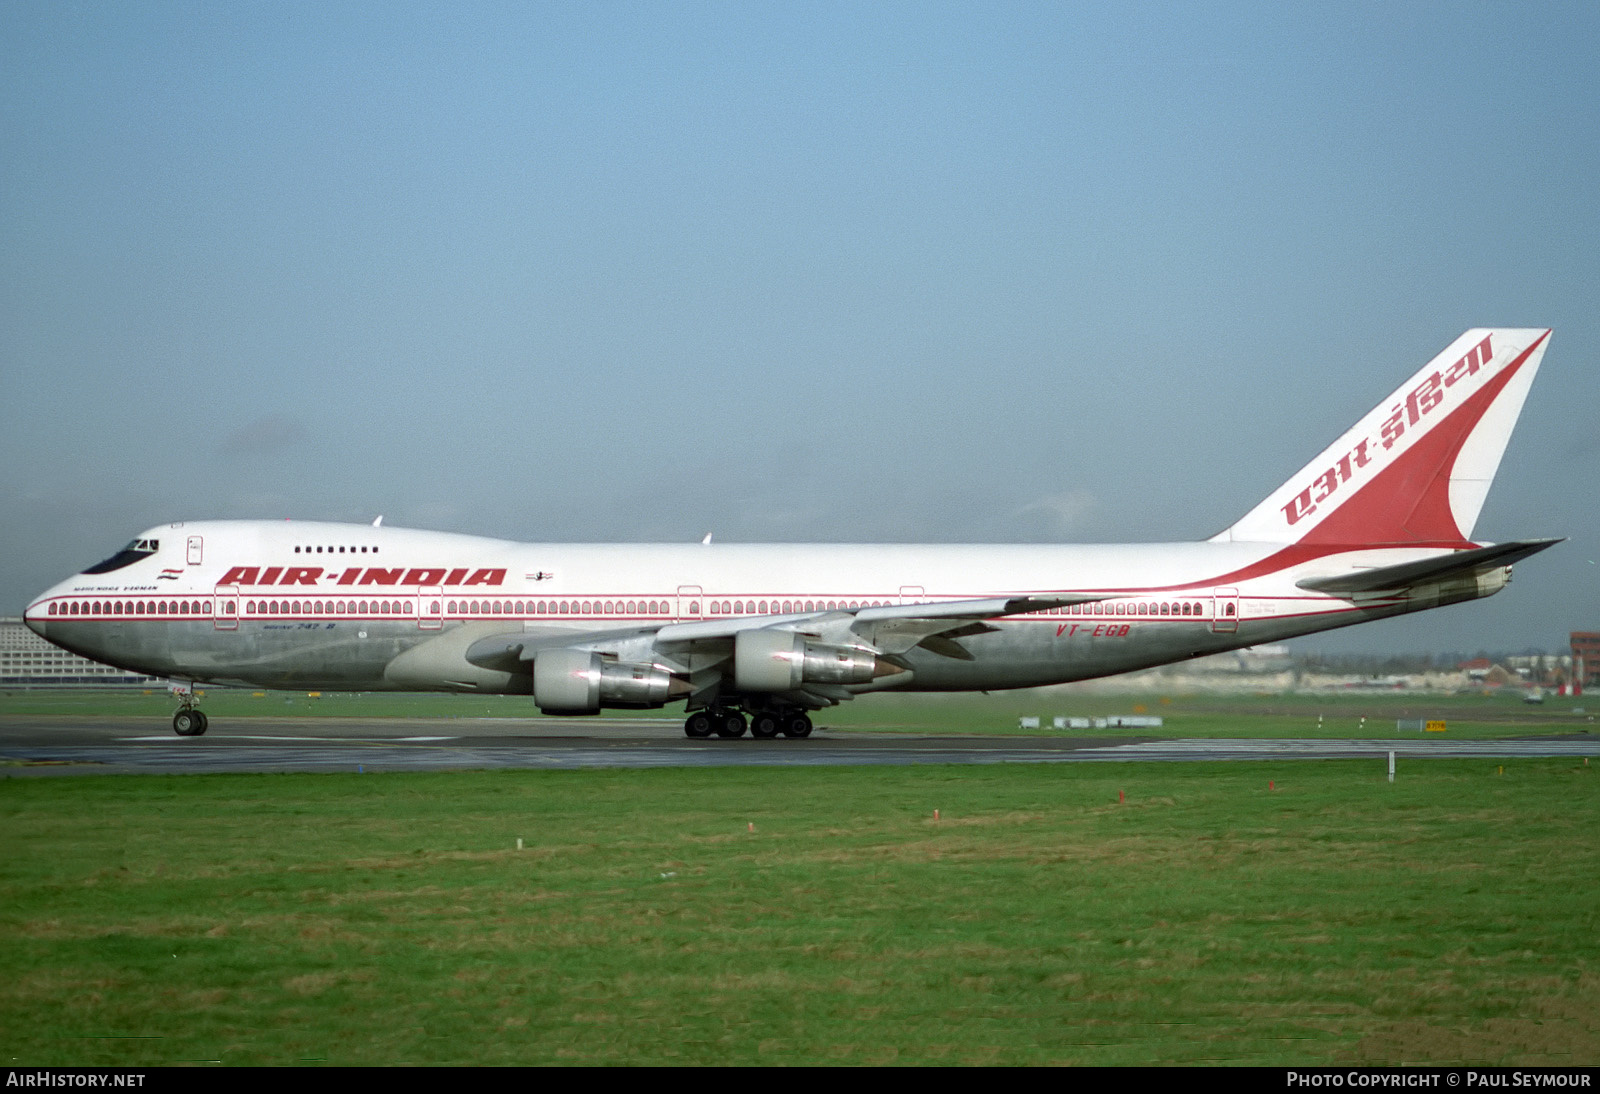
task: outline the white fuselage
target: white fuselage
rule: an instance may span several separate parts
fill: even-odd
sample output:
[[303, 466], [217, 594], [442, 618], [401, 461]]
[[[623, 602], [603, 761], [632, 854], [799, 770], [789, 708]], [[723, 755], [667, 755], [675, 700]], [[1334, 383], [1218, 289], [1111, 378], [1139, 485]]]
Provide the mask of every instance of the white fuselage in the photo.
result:
[[[513, 667], [472, 665], [464, 657], [469, 644], [496, 635], [528, 634], [548, 643], [566, 634], [604, 651], [608, 634], [635, 648], [677, 624], [812, 616], [876, 605], [927, 604], [995, 597], [1091, 595], [1102, 599], [992, 620], [984, 632], [960, 639], [966, 658], [917, 648], [904, 655], [910, 670], [851, 690], [963, 690], [1035, 686], [1107, 675], [1479, 596], [1498, 590], [1503, 579], [1418, 594], [1341, 598], [1298, 589], [1297, 579], [1440, 555], [1430, 547], [1307, 552], [1279, 544], [1223, 542], [1128, 545], [527, 544], [446, 533], [329, 523], [227, 521], [166, 525], [143, 534], [155, 549], [116, 569], [68, 578], [27, 608], [27, 623], [51, 641], [108, 664], [177, 679], [282, 688], [421, 689], [528, 692], [528, 677]], [[406, 656], [427, 642], [439, 656]]]

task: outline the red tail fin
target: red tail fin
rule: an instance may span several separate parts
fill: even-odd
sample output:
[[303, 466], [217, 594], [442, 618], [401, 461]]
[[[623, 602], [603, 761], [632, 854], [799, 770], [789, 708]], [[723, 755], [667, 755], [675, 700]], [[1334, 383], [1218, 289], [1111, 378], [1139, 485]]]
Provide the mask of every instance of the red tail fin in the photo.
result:
[[1548, 342], [1549, 330], [1497, 329], [1469, 330], [1258, 506], [1213, 540], [1334, 545], [1466, 545]]

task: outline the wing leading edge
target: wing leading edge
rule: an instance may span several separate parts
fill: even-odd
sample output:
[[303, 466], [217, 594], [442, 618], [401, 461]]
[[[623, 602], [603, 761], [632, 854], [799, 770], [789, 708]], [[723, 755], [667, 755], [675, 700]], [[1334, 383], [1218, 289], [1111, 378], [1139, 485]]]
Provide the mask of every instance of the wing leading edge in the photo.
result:
[[845, 638], [847, 634], [873, 645], [880, 636], [886, 645], [880, 652], [900, 654], [919, 643], [901, 641], [907, 635], [931, 636], [967, 629], [970, 623], [1102, 600], [1104, 595], [1067, 594], [1049, 597], [1019, 596], [880, 606], [818, 612], [734, 617], [572, 634], [568, 631], [491, 635], [470, 645], [466, 659], [480, 665], [503, 661], [509, 655], [530, 661], [539, 649], [573, 646], [598, 647], [647, 638], [659, 647], [686, 646], [701, 642], [732, 639], [744, 631], [778, 629], [814, 635]]
[[[569, 631], [523, 632], [486, 636], [467, 647], [465, 658], [479, 667], [514, 671], [518, 663], [547, 661], [577, 653], [607, 661], [659, 667], [687, 685], [691, 709], [709, 702], [728, 687], [747, 688], [756, 679], [760, 688], [812, 709], [835, 704], [856, 694], [850, 685], [903, 676], [912, 670], [901, 656], [919, 646], [946, 658], [973, 660], [958, 639], [995, 630], [987, 621], [1105, 599], [1103, 594], [1065, 594], [1047, 597], [1019, 596], [881, 606], [819, 612], [727, 618], [573, 634]], [[573, 662], [575, 672], [594, 674], [604, 669], [597, 661]]]

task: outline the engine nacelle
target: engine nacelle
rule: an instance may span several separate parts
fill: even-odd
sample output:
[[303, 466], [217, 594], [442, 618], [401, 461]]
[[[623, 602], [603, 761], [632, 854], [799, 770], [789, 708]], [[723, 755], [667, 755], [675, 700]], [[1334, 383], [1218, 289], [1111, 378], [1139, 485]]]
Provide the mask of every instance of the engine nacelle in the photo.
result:
[[[810, 642], [797, 632], [763, 629], [739, 631], [735, 639], [735, 686], [739, 691], [776, 692], [791, 690], [807, 683], [849, 684], [867, 683], [885, 672], [873, 651], [854, 647], [831, 646]], [[888, 672], [901, 671], [890, 666]]]
[[673, 698], [688, 691], [687, 684], [676, 680], [667, 669], [653, 664], [616, 662], [588, 650], [562, 648], [538, 650], [533, 659], [533, 689], [535, 701], [542, 712], [550, 714], [594, 714], [603, 706], [638, 709], [660, 707]]

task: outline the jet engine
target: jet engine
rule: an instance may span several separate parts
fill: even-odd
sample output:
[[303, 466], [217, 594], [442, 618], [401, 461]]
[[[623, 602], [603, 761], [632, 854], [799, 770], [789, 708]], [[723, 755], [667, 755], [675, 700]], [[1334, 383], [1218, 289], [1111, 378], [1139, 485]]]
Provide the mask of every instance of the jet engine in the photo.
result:
[[808, 683], [849, 684], [868, 683], [878, 676], [902, 672], [901, 668], [879, 660], [873, 651], [857, 647], [824, 645], [806, 640], [802, 634], [785, 630], [753, 629], [739, 632], [735, 639], [735, 686], [739, 691], [776, 692], [792, 690]]
[[571, 715], [595, 714], [603, 707], [642, 709], [658, 707], [690, 691], [687, 682], [677, 679], [665, 668], [655, 664], [620, 662], [588, 650], [558, 648], [537, 650], [533, 659], [533, 691], [536, 704], [543, 713]]

